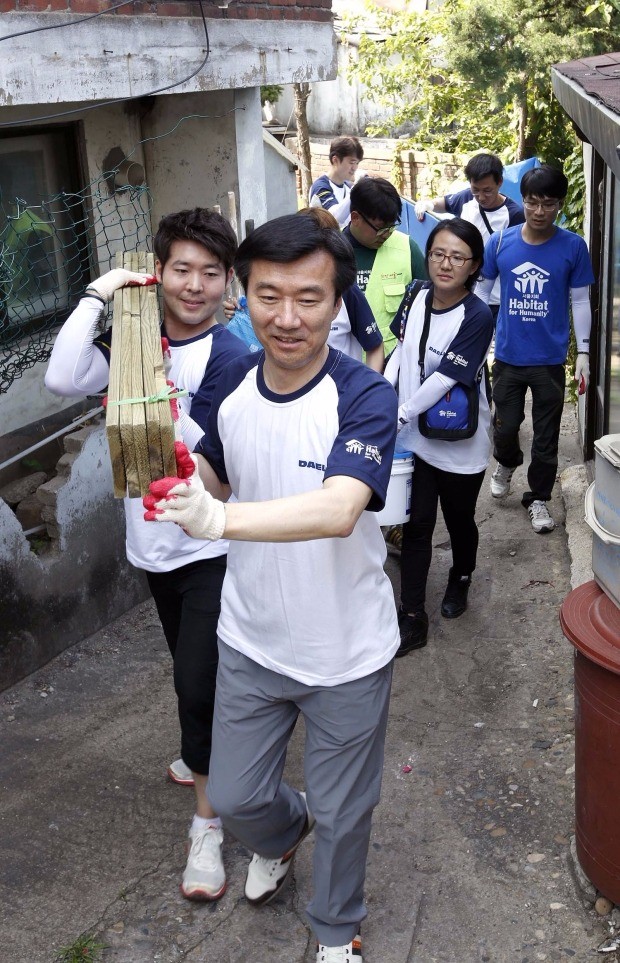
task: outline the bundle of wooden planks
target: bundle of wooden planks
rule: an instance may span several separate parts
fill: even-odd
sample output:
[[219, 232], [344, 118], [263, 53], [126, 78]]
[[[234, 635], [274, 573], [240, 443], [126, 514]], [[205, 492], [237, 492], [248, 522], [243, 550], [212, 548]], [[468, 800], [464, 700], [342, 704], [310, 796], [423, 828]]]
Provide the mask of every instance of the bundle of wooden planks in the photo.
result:
[[[106, 422], [106, 431], [111, 457], [115, 497], [142, 497], [148, 493], [150, 481], [176, 474], [174, 447], [174, 426], [167, 394], [169, 389], [166, 384], [161, 343], [159, 311], [156, 285], [127, 287], [116, 291], [114, 298], [113, 324]], [[144, 252], [116, 254], [116, 267], [154, 274], [154, 257]]]

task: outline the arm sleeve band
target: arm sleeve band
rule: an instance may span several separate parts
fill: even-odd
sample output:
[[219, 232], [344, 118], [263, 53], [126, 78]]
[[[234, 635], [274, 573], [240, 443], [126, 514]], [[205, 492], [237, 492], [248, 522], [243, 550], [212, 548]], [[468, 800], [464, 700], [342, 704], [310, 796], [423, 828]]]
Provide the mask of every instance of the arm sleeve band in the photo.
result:
[[495, 283], [494, 279], [482, 278], [476, 282], [476, 283], [472, 292], [486, 304], [488, 304], [491, 292]]
[[399, 341], [389, 357], [384, 372], [384, 376], [394, 388], [398, 380], [402, 351], [402, 345]]
[[101, 299], [95, 297], [85, 296], [61, 328], [54, 345], [45, 377], [45, 385], [53, 394], [69, 397], [80, 397], [90, 393], [103, 391], [107, 387], [109, 379], [109, 365], [101, 351], [93, 345], [102, 311]]
[[191, 417], [180, 404], [179, 406], [179, 417], [178, 426], [183, 440], [190, 451], [194, 451], [205, 432]]
[[398, 412], [399, 419], [409, 422], [432, 406], [458, 382], [454, 379], [448, 378], [436, 370], [432, 375], [425, 379], [423, 383], [410, 399], [401, 405]]
[[571, 303], [574, 329], [578, 353], [589, 353], [589, 346], [591, 322], [591, 310], [589, 298], [589, 286], [577, 288], [571, 288]]

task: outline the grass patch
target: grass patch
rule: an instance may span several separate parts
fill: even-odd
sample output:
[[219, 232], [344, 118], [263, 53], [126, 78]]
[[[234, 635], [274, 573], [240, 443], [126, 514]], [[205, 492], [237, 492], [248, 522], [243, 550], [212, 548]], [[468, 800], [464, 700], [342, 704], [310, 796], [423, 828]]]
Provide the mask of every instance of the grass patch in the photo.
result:
[[71, 945], [61, 948], [58, 952], [55, 958], [55, 963], [95, 963], [99, 960], [101, 951], [106, 948], [105, 944], [100, 942], [93, 936], [80, 936]]

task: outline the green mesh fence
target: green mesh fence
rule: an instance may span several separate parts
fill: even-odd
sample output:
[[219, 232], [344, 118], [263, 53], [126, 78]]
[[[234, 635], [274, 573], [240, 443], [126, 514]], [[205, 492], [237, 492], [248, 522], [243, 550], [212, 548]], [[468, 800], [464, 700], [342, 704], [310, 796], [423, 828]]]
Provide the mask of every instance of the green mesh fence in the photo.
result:
[[29, 368], [48, 359], [57, 329], [77, 303], [89, 279], [113, 264], [116, 251], [151, 250], [151, 197], [146, 187], [129, 187], [111, 192], [108, 185], [113, 172], [105, 172], [101, 178], [78, 193], [61, 192], [49, 197], [27, 197], [5, 196], [0, 178], [0, 393], [4, 393]]

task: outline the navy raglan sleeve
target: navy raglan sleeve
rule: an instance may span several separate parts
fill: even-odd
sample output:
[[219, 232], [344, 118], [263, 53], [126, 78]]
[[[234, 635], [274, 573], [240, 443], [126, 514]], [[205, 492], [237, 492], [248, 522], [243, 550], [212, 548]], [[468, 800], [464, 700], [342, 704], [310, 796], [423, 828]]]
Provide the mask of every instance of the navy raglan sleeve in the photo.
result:
[[94, 339], [93, 343], [101, 352], [109, 365], [110, 361], [112, 334], [112, 327], [109, 327], [106, 331]]
[[516, 225], [525, 223], [525, 217], [523, 209], [514, 201], [508, 197], [506, 199], [506, 205], [508, 212], [508, 226], [511, 227]]
[[476, 381], [478, 373], [487, 355], [493, 335], [493, 319], [490, 309], [479, 298], [472, 296], [465, 305], [465, 315], [458, 333], [448, 347], [437, 369], [440, 373], [465, 385], [472, 386]]
[[246, 345], [235, 335], [222, 327], [214, 331], [211, 352], [203, 380], [192, 401], [190, 412], [190, 416], [201, 428], [205, 427], [213, 399], [215, 388], [219, 381], [224, 370], [230, 362], [239, 357], [245, 356], [250, 353]]
[[391, 385], [379, 375], [364, 366], [356, 365], [356, 371], [350, 371], [339, 395], [339, 431], [328, 457], [324, 478], [343, 476], [354, 477], [368, 486], [373, 491], [366, 510], [379, 511], [383, 508], [390, 476], [396, 437], [397, 410], [398, 406], [397, 396]]
[[364, 350], [370, 350], [382, 344], [383, 340], [368, 301], [357, 285], [355, 284], [343, 293], [343, 299], [349, 319], [352, 333]]
[[468, 189], [467, 189], [444, 196], [444, 200], [446, 212], [453, 214], [455, 216], [460, 216], [465, 203], [474, 198], [469, 189]]
[[326, 175], [322, 175], [312, 184], [309, 195], [311, 200], [316, 195], [320, 201], [322, 207], [328, 210], [337, 204], [338, 202], [334, 194], [329, 180]]
[[206, 421], [204, 433], [194, 451], [206, 459], [215, 472], [219, 480], [224, 484], [228, 484], [228, 479], [225, 462], [223, 445], [219, 430], [219, 413], [221, 405], [229, 395], [233, 393], [243, 380], [252, 365], [258, 363], [258, 353], [251, 354], [247, 351], [245, 356], [229, 362], [218, 381], [213, 391], [210, 407]]

